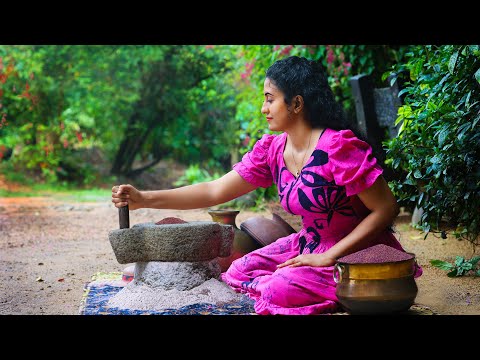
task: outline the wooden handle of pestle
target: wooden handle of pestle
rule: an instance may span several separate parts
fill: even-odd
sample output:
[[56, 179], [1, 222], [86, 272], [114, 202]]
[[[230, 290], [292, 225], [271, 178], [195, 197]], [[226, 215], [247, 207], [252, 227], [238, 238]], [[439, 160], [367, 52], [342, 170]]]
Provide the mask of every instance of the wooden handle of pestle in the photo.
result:
[[118, 207], [119, 213], [119, 223], [120, 229], [127, 228], [129, 228], [129, 208], [127, 204], [126, 206], [119, 208]]

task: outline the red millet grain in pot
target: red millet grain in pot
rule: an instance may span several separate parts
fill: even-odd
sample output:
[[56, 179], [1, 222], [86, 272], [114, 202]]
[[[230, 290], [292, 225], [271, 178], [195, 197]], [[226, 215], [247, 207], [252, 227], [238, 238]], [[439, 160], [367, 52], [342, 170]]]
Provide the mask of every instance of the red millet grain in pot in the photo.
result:
[[412, 259], [414, 256], [405, 252], [401, 251], [389, 246], [383, 244], [379, 244], [342, 257], [337, 260], [340, 262], [351, 264], [366, 263], [374, 263], [395, 262]]
[[187, 221], [185, 221], [179, 218], [173, 217], [167, 217], [163, 219], [155, 223], [155, 224], [159, 225], [168, 224], [178, 224], [187, 223]]

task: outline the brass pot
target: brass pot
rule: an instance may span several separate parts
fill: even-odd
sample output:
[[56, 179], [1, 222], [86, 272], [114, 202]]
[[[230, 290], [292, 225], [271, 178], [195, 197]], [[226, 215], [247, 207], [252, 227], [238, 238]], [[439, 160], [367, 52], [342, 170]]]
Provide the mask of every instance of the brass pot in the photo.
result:
[[394, 262], [376, 263], [366, 263], [350, 264], [337, 261], [334, 267], [333, 276], [334, 280], [337, 284], [336, 289], [336, 295], [340, 304], [344, 307], [346, 311], [352, 314], [381, 314], [396, 313], [406, 311], [413, 305], [418, 289], [414, 277], [416, 266], [416, 260], [414, 254], [409, 253], [414, 256], [412, 259]]

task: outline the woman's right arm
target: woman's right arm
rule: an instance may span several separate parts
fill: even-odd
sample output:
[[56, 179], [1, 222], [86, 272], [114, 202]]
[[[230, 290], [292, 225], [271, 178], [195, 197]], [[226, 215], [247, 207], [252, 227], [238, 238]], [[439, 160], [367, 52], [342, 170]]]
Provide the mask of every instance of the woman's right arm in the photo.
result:
[[170, 209], [193, 209], [209, 207], [227, 202], [256, 189], [258, 187], [251, 184], [242, 178], [234, 169], [216, 180], [181, 187], [175, 189], [148, 191], [140, 191], [131, 185], [121, 185], [112, 187], [112, 201], [117, 208], [123, 207], [129, 204], [129, 210], [135, 210], [141, 208]]

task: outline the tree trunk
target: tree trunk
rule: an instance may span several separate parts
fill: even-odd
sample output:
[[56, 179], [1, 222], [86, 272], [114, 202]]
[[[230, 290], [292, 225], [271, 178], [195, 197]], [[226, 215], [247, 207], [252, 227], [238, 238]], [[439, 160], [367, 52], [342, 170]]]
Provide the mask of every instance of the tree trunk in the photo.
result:
[[114, 175], [125, 175], [132, 171], [133, 163], [137, 154], [141, 147], [141, 145], [145, 140], [152, 128], [152, 124], [145, 128], [139, 127], [138, 124], [142, 124], [142, 120], [140, 118], [138, 113], [134, 112], [129, 120], [129, 123], [123, 141], [122, 141], [112, 166], [110, 173]]

